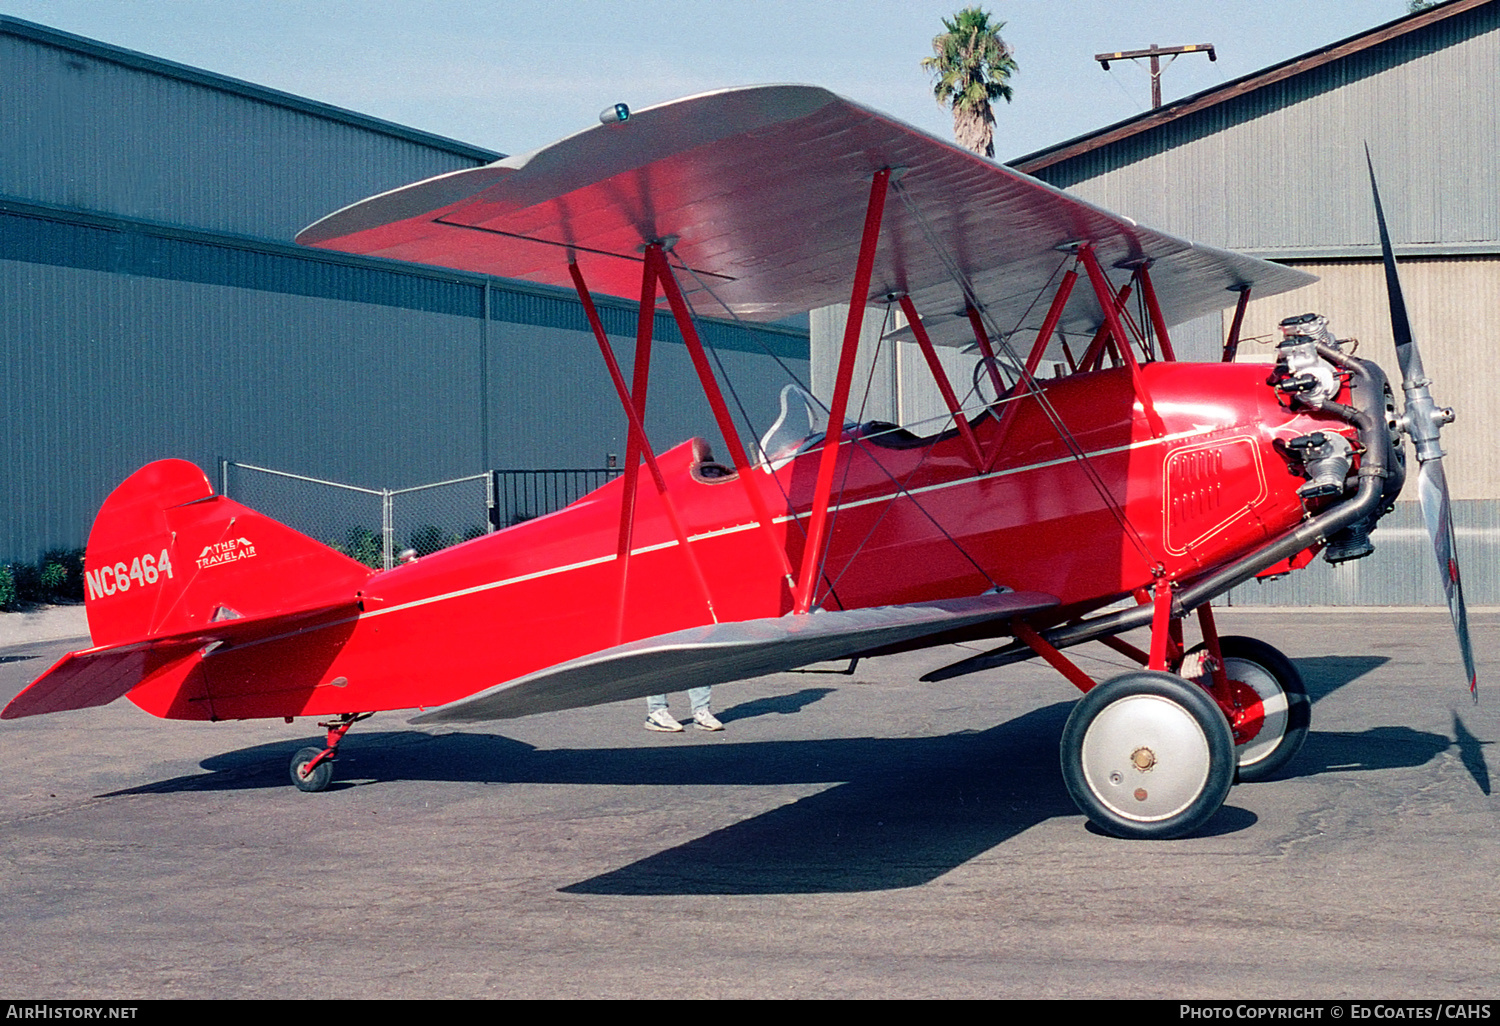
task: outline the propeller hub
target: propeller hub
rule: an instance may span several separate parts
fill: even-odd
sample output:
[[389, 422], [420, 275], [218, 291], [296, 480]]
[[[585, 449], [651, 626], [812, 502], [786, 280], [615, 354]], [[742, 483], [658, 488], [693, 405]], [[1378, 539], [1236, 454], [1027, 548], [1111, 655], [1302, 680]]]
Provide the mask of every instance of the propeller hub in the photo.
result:
[[1454, 421], [1453, 409], [1438, 407], [1428, 390], [1427, 382], [1415, 386], [1405, 385], [1406, 403], [1399, 425], [1412, 440], [1419, 463], [1426, 463], [1434, 459], [1440, 459], [1446, 454], [1440, 445], [1441, 427]]

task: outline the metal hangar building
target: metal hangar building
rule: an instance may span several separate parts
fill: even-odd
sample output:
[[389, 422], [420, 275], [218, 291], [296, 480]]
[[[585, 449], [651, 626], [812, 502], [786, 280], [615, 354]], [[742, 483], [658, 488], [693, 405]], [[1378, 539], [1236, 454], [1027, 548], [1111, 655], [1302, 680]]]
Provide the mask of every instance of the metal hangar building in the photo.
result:
[[[190, 459], [216, 480], [219, 460], [229, 458], [345, 482], [396, 489], [498, 468], [604, 468], [609, 453], [623, 453], [626, 424], [574, 293], [481, 276], [305, 249], [290, 242], [299, 229], [341, 206], [425, 177], [491, 162], [501, 154], [9, 17], [0, 17], [0, 291], [7, 314], [0, 326], [0, 405], [6, 421], [0, 444], [0, 560], [33, 561], [47, 548], [81, 546], [107, 492], [142, 464], [168, 455]], [[754, 416], [769, 426], [786, 365], [806, 379], [808, 346], [806, 330], [706, 321], [701, 328]], [[653, 362], [647, 430], [662, 448], [698, 434], [719, 443], [684, 346], [666, 345]], [[609, 334], [634, 341], [634, 306], [598, 297]], [[661, 314], [654, 328], [658, 340], [681, 343], [675, 322]], [[616, 347], [629, 374], [631, 345]]]
[[[1358, 355], [1376, 360], [1399, 385], [1365, 153], [1368, 144], [1381, 189], [1413, 325], [1437, 399], [1458, 413], [1443, 436], [1467, 598], [1472, 605], [1500, 603], [1500, 372], [1495, 340], [1500, 338], [1500, 1], [1452, 0], [1010, 163], [1013, 167], [1151, 226], [1197, 241], [1276, 260], [1321, 276], [1320, 283], [1248, 305], [1242, 334], [1268, 344], [1241, 343], [1240, 359], [1272, 360], [1280, 318], [1309, 311], [1326, 314], [1337, 336], [1359, 339]], [[1231, 594], [1232, 603], [1442, 604], [1433, 557], [1409, 481], [1403, 500], [1375, 534], [1376, 552], [1366, 559], [1332, 568], [1322, 563], [1278, 581], [1243, 585]], [[1184, 326], [1183, 345], [1193, 359], [1215, 359], [1234, 310], [1209, 323]]]

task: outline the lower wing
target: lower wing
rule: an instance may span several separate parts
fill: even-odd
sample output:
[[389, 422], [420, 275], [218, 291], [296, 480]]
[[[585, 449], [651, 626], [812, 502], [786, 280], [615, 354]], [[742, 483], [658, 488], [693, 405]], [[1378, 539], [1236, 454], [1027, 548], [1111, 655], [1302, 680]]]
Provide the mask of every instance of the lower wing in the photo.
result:
[[906, 605], [811, 613], [701, 626], [631, 642], [531, 673], [413, 717], [411, 723], [467, 722], [509, 718], [594, 705], [742, 679], [792, 669], [820, 661], [845, 658], [996, 619], [1021, 616], [1058, 605], [1058, 598], [1040, 593], [1006, 593]]

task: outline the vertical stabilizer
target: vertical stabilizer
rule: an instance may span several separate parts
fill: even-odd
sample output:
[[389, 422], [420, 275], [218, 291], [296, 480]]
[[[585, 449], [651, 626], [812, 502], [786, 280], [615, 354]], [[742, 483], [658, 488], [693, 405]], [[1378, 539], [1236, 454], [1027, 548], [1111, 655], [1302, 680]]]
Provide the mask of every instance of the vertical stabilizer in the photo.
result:
[[193, 463], [174, 459], [149, 464], [127, 478], [109, 496], [95, 519], [85, 558], [85, 597], [91, 635], [95, 646], [118, 645], [199, 629], [216, 621], [274, 616], [320, 607], [352, 603], [372, 571], [356, 561], [236, 502], [215, 494], [204, 473]]

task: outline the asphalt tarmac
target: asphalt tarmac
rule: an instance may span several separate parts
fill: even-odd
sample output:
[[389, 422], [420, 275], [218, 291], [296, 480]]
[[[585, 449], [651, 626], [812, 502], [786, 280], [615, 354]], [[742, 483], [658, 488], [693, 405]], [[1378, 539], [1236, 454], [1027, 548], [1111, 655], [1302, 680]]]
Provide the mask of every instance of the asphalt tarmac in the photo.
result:
[[[312, 720], [202, 724], [159, 722], [123, 700], [102, 708], [0, 723], [0, 998], [846, 997], [1491, 998], [1500, 995], [1500, 799], [1492, 793], [1500, 768], [1500, 682], [1494, 673], [1500, 610], [1472, 615], [1483, 704], [1470, 704], [1445, 611], [1221, 610], [1220, 632], [1262, 637], [1295, 658], [1315, 703], [1308, 744], [1278, 780], [1239, 785], [1200, 835], [1173, 841], [1121, 841], [1093, 831], [1068, 797], [1058, 766], [1058, 740], [1076, 692], [1044, 664], [1027, 664], [938, 684], [917, 683], [920, 673], [967, 654], [958, 648], [862, 662], [854, 674], [781, 674], [714, 689], [725, 732], [646, 733], [641, 701], [457, 729], [410, 727], [402, 714], [381, 714], [350, 732], [328, 793], [302, 794], [288, 783], [291, 753], [322, 738]], [[6, 701], [73, 644], [50, 641], [0, 647], [0, 702]], [[1071, 651], [1099, 678], [1128, 668], [1113, 652], [1093, 644]]]

